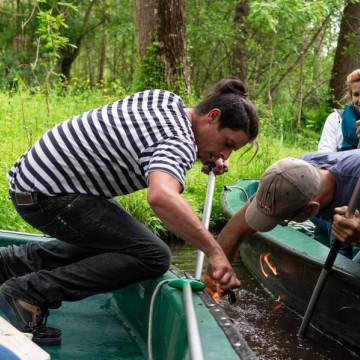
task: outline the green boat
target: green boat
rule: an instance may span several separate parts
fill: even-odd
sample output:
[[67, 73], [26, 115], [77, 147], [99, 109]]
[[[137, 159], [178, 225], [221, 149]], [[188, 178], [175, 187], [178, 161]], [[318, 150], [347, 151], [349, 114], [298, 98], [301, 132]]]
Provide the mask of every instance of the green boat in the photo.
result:
[[[57, 346], [39, 347], [0, 317], [0, 359], [5, 360], [31, 359], [42, 360], [105, 360], [130, 360], [156, 359], [160, 360], [201, 359], [227, 360], [238, 359], [255, 359], [255, 355], [245, 341], [238, 330], [219, 305], [215, 303], [203, 289], [203, 284], [173, 267], [160, 278], [139, 283], [111, 293], [96, 295], [80, 301], [64, 303], [62, 307], [51, 312], [51, 325], [62, 329], [62, 344]], [[48, 241], [50, 237], [5, 231], [0, 231], [0, 246], [20, 245], [30, 241]]]
[[[264, 287], [284, 304], [303, 317], [325, 261], [329, 253], [329, 249], [326, 245], [328, 241], [327, 235], [322, 232], [309, 222], [290, 226], [277, 225], [273, 230], [266, 233], [256, 233], [241, 244], [240, 256], [245, 265]], [[354, 352], [360, 355], [360, 339], [359, 335], [360, 313], [360, 266], [339, 253], [325, 285], [313, 315], [311, 324], [318, 329], [335, 339]], [[257, 190], [259, 179], [240, 179], [233, 184], [224, 187], [221, 196], [221, 205], [225, 213], [229, 218], [233, 216]], [[352, 251], [357, 252], [358, 248]]]

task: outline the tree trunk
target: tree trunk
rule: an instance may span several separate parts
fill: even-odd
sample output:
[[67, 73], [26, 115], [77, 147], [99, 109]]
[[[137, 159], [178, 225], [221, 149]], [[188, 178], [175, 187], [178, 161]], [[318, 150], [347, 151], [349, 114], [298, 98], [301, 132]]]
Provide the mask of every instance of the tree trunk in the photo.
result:
[[304, 65], [304, 55], [305, 54], [301, 53], [300, 70], [299, 84], [300, 88], [299, 99], [299, 105], [298, 116], [296, 124], [296, 129], [299, 133], [301, 129], [301, 122], [303, 107], [303, 95], [304, 79], [303, 75]]
[[70, 82], [71, 76], [71, 69], [74, 62], [79, 55], [82, 42], [83, 38], [86, 33], [86, 27], [90, 18], [90, 15], [95, 1], [91, 1], [85, 13], [83, 21], [82, 28], [75, 41], [74, 45], [76, 45], [75, 50], [73, 47], [67, 46], [61, 50], [60, 69], [61, 69], [62, 79], [63, 82], [66, 83]]
[[235, 44], [233, 52], [233, 74], [241, 79], [246, 84], [247, 72], [246, 64], [247, 58], [247, 54], [246, 50], [247, 48], [246, 41], [249, 30], [248, 18], [249, 12], [249, 0], [241, 0], [237, 3], [235, 12], [234, 23], [236, 29], [235, 36]]
[[[102, 25], [102, 34], [100, 48], [99, 70], [98, 73], [98, 87], [102, 88], [103, 84], [104, 78], [104, 73], [106, 58], [106, 53], [107, 37], [106, 33], [107, 27], [107, 23], [108, 22], [104, 21]], [[102, 16], [105, 20], [107, 18], [106, 4], [105, 0], [102, 5]]]
[[106, 57], [106, 47], [107, 41], [106, 34], [104, 31], [102, 38], [100, 46], [100, 56], [99, 63], [98, 82], [98, 86], [101, 87], [104, 81], [104, 73]]
[[339, 101], [343, 98], [346, 89], [345, 84], [347, 75], [354, 70], [360, 67], [360, 2], [355, 3], [349, 2], [344, 9], [342, 18], [334, 62], [331, 79], [329, 84], [333, 97], [330, 102], [332, 107], [335, 107], [339, 105]]
[[137, 90], [157, 86], [165, 87], [175, 91], [180, 91], [188, 93], [190, 88], [189, 79], [189, 68], [187, 60], [186, 35], [185, 28], [185, 11], [184, 0], [135, 0], [135, 13], [137, 36], [137, 47], [139, 59], [136, 70], [137, 76], [134, 86]]

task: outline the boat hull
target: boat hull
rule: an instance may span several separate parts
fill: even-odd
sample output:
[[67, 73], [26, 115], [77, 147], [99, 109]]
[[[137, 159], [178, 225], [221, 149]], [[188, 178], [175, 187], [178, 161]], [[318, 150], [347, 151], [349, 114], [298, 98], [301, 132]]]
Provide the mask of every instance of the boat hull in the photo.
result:
[[[311, 233], [304, 228], [279, 226], [267, 233], [256, 233], [242, 244], [240, 250], [241, 259], [256, 278], [277, 298], [300, 315], [304, 315], [311, 296], [329, 251], [328, 247], [315, 239], [325, 236], [318, 232], [312, 233], [312, 237], [307, 236]], [[355, 352], [360, 354], [359, 328], [360, 320], [360, 266], [339, 254], [322, 292], [312, 318], [311, 324], [333, 337]], [[226, 187], [223, 192], [221, 201], [226, 214], [231, 217], [257, 189], [258, 180], [251, 179], [237, 181], [233, 186]]]

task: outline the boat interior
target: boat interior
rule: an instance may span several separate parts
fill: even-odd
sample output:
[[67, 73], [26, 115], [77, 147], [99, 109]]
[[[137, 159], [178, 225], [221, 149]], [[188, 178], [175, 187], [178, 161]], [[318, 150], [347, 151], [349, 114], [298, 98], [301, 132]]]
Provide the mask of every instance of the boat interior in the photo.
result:
[[[173, 267], [160, 278], [138, 283], [111, 293], [100, 294], [75, 302], [64, 302], [60, 308], [51, 311], [46, 325], [62, 329], [62, 341], [60, 345], [43, 347], [41, 355], [34, 355], [34, 343], [8, 323], [12, 330], [2, 328], [0, 323], [0, 359], [57, 360], [111, 360], [172, 359], [172, 360], [193, 358], [200, 359], [254, 359], [253, 353], [231, 320], [203, 289], [204, 285]], [[48, 237], [0, 231], [0, 246], [20, 245], [30, 241], [48, 241]], [[1, 345], [15, 350], [24, 349], [20, 358], [1, 356]]]

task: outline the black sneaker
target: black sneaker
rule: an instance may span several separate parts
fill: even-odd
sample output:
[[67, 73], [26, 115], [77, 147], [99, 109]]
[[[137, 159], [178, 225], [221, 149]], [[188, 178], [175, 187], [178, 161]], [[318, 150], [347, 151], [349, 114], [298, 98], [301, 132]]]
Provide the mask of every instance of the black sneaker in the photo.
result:
[[49, 312], [47, 309], [43, 309], [7, 295], [0, 291], [0, 307], [3, 312], [8, 318], [11, 324], [21, 332], [34, 334], [32, 340], [37, 344], [41, 346], [46, 346], [59, 345], [61, 342], [61, 330], [55, 328], [47, 327], [46, 322]]

